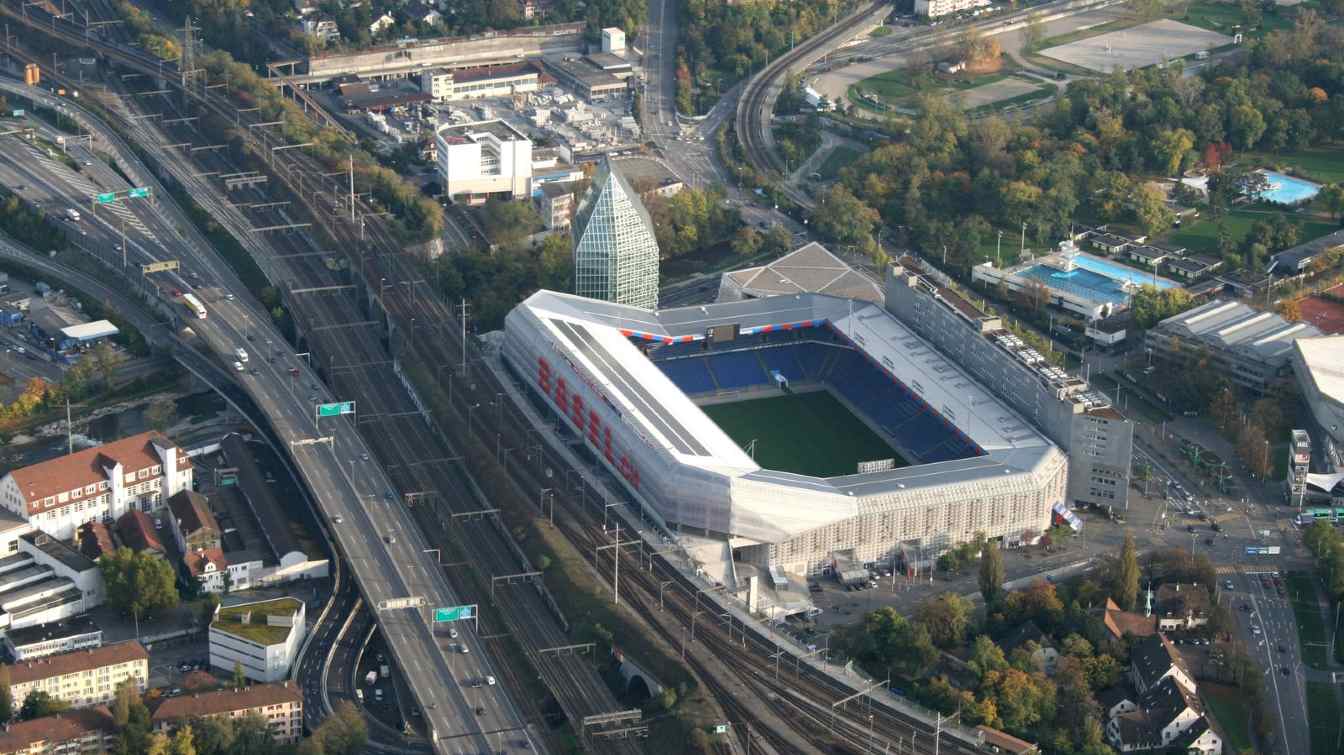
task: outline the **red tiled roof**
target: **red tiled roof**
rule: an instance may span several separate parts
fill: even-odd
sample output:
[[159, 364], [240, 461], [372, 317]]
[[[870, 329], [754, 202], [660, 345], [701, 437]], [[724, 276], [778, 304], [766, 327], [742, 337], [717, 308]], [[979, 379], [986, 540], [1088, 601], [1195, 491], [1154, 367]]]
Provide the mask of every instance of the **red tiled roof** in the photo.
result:
[[[177, 445], [158, 432], [146, 432], [104, 445], [88, 449], [45, 462], [14, 470], [11, 473], [27, 503], [29, 514], [39, 513], [41, 499], [108, 480], [105, 470], [120, 461], [126, 474], [162, 463], [154, 445], [175, 449]], [[178, 448], [178, 471], [191, 469], [191, 460]], [[84, 498], [80, 497], [61, 505], [71, 505]]]
[[114, 734], [116, 729], [112, 715], [106, 706], [100, 705], [89, 708], [70, 710], [50, 716], [26, 721], [17, 721], [6, 726], [0, 734], [0, 754], [17, 753], [28, 753], [32, 746], [41, 742], [58, 743], [82, 738], [92, 732], [101, 732], [105, 734]]
[[139, 659], [148, 660], [148, 654], [138, 641], [131, 640], [85, 650], [80, 650], [7, 665], [12, 685], [22, 684], [81, 671], [92, 670]]
[[86, 523], [80, 527], [77, 537], [80, 552], [90, 559], [95, 561], [103, 555], [114, 552], [116, 547], [112, 539], [111, 533], [107, 526], [98, 520]]
[[151, 714], [154, 723], [190, 718], [204, 717], [287, 703], [303, 703], [299, 687], [286, 682], [278, 684], [258, 684], [246, 687], [224, 689], [211, 692], [194, 693], [163, 699]]
[[189, 573], [194, 577], [198, 577], [205, 572], [206, 563], [213, 563], [218, 571], [226, 571], [228, 563], [223, 551], [219, 548], [211, 548], [192, 551], [184, 556], [184, 563]]
[[206, 497], [191, 490], [183, 490], [169, 498], [168, 505], [173, 515], [177, 518], [184, 536], [189, 536], [201, 530], [205, 530], [215, 535], [220, 535], [220, 530], [217, 521], [209, 508]]
[[148, 515], [141, 511], [128, 511], [117, 520], [118, 533], [125, 545], [135, 551], [152, 550], [160, 553], [164, 552], [164, 548], [156, 532], [153, 521]]

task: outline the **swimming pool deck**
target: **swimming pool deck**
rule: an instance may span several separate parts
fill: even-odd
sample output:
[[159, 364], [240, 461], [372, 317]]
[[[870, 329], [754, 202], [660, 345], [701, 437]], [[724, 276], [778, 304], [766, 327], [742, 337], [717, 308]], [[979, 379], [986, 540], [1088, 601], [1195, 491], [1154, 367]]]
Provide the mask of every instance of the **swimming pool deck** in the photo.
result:
[[1038, 258], [1005, 271], [1009, 275], [1033, 279], [1052, 289], [1072, 294], [1094, 302], [1122, 304], [1127, 303], [1132, 293], [1124, 288], [1127, 282], [1136, 286], [1153, 285], [1160, 289], [1179, 288], [1181, 283], [1107, 259], [1081, 252], [1072, 255], [1075, 269], [1069, 273], [1058, 268], [1063, 258], [1057, 253]]

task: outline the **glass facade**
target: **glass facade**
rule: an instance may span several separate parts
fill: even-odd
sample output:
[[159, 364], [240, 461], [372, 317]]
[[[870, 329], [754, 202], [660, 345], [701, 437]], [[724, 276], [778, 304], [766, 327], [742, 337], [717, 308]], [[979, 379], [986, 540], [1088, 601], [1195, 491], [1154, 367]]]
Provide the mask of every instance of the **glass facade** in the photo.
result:
[[646, 210], [626, 180], [608, 166], [603, 167], [580, 209], [575, 226], [575, 292], [581, 296], [654, 310], [657, 304], [659, 285], [659, 252], [652, 223]]

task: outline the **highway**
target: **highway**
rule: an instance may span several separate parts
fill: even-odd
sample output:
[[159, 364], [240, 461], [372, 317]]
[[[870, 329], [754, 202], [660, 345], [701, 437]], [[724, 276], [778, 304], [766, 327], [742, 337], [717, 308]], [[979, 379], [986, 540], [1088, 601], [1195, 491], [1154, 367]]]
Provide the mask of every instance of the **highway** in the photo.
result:
[[[299, 319], [324, 334], [310, 340], [309, 350], [321, 352], [343, 390], [358, 392], [359, 417], [375, 420], [366, 428], [378, 437], [378, 451], [391, 455], [403, 491], [439, 490], [439, 498], [472, 504], [470, 496], [454, 496], [452, 475], [461, 473], [421, 462], [447, 459], [451, 452], [435, 443], [419, 419], [411, 417], [415, 408], [404, 394], [386, 390], [392, 378], [378, 333], [371, 328], [341, 327], [367, 318], [355, 311], [348, 297], [330, 296], [318, 293], [289, 302]], [[254, 256], [273, 280], [313, 279], [316, 285], [341, 285], [321, 263], [311, 242], [300, 236], [285, 239], [287, 246], [283, 255], [256, 243], [249, 220], [240, 216], [238, 196], [230, 196], [228, 202], [217, 196], [218, 190], [175, 163], [175, 156], [165, 156], [170, 170], [198, 201], [255, 251]], [[568, 657], [544, 662], [540, 671], [572, 718], [618, 709], [617, 703], [588, 662]], [[502, 620], [536, 652], [566, 642], [561, 625], [547, 621], [546, 606], [531, 588], [510, 588], [509, 599], [500, 600]], [[485, 527], [481, 537], [467, 538], [470, 545], [485, 548], [480, 561], [488, 576], [520, 571], [500, 533]], [[468, 642], [469, 653], [453, 653], [448, 658], [458, 669], [458, 682], [504, 675], [484, 662], [485, 655]], [[479, 698], [482, 724], [502, 733], [512, 730], [495, 709], [500, 687], [488, 686], [466, 693]], [[141, 124], [133, 130], [143, 136], [151, 152], [161, 153], [169, 139], [151, 134], [153, 128], [122, 113], [126, 121]], [[401, 544], [419, 535], [403, 536], [408, 528], [398, 523], [393, 537]], [[352, 468], [369, 462], [362, 454], [350, 457], [353, 479], [362, 476]], [[401, 516], [408, 516], [400, 497], [386, 503]], [[340, 370], [345, 365], [369, 365], [369, 370]], [[249, 320], [247, 329], [260, 329]], [[286, 261], [296, 255], [310, 255]]]
[[[213, 352], [227, 355], [240, 345], [257, 354], [248, 373], [239, 376], [252, 399], [273, 422], [277, 435], [293, 444], [289, 450], [330, 522], [341, 521], [347, 525], [332, 527], [369, 603], [409, 597], [423, 598], [429, 606], [455, 604], [455, 599], [419, 531], [402, 508], [384, 502], [393, 489], [348, 420], [326, 420], [326, 426], [314, 427], [312, 404], [302, 396], [311, 390], [320, 399], [327, 395], [308, 366], [284, 350], [267, 358], [256, 350], [260, 343], [283, 344], [281, 337], [251, 301], [251, 296], [209, 248], [176, 235], [174, 228], [192, 227], [179, 212], [178, 223], [169, 223], [153, 205], [126, 203], [149, 233], [128, 235], [128, 256], [132, 265], [177, 257], [196, 274], [211, 317], [187, 323]], [[403, 670], [442, 752], [477, 752], [483, 747], [498, 747], [499, 735], [488, 737], [483, 732], [521, 732], [512, 736], [527, 750], [535, 749], [508, 697], [496, 691], [468, 702], [444, 651], [444, 644], [430, 629], [423, 609], [404, 608], [380, 611], [377, 616], [399, 667]], [[75, 202], [87, 196], [88, 187], [61, 172], [70, 169], [41, 163], [42, 156], [32, 151], [34, 179], [45, 173], [51, 189]], [[120, 248], [120, 229], [97, 213], [81, 224], [92, 248]], [[122, 181], [118, 187], [109, 176], [97, 175], [98, 188], [123, 191], [130, 187]], [[476, 669], [490, 669], [489, 654], [477, 652], [473, 665]], [[172, 252], [154, 245], [150, 238], [173, 239]], [[190, 288], [185, 278], [167, 274], [181, 291]], [[481, 644], [467, 631], [462, 641], [477, 650]], [[234, 299], [208, 293], [219, 290], [233, 291]], [[330, 441], [309, 444], [319, 433]], [[64, 179], [71, 182], [59, 187], [49, 183]], [[290, 369], [298, 369], [299, 381], [291, 377]], [[385, 500], [381, 505], [371, 505], [370, 498]], [[20, 150], [6, 150], [7, 154], [23, 156]], [[157, 205], [169, 204], [159, 195]]]

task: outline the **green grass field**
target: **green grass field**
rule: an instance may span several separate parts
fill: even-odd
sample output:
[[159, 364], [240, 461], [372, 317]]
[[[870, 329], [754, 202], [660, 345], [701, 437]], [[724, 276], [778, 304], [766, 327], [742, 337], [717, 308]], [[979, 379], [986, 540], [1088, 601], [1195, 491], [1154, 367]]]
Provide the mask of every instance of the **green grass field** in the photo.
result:
[[[1225, 224], [1232, 238], [1240, 242], [1248, 233], [1252, 224], [1258, 220], [1269, 220], [1275, 213], [1247, 210], [1234, 210], [1219, 221], [1208, 219], [1197, 219], [1167, 233], [1163, 241], [1167, 244], [1185, 248], [1196, 253], [1217, 254], [1217, 240], [1219, 224]], [[1299, 240], [1303, 242], [1325, 235], [1335, 230], [1338, 226], [1315, 219], [1288, 214], [1287, 217], [1300, 225]]]
[[1246, 704], [1245, 694], [1237, 688], [1225, 685], [1205, 682], [1199, 685], [1199, 693], [1219, 724], [1226, 740], [1225, 747], [1228, 752], [1240, 752], [1244, 750], [1250, 750], [1253, 746], [1249, 730], [1250, 713]]
[[884, 441], [827, 391], [813, 392], [702, 407], [705, 413], [739, 445], [745, 447], [755, 439], [754, 459], [764, 468], [820, 477], [828, 477], [855, 473], [857, 462], [895, 457], [898, 467], [907, 463]]
[[1308, 574], [1293, 574], [1286, 577], [1286, 589], [1292, 604], [1297, 625], [1303, 660], [1310, 667], [1320, 669], [1327, 668], [1328, 638], [1317, 600], [1314, 577]]
[[1281, 153], [1250, 153], [1239, 159], [1244, 164], [1258, 166], [1270, 166], [1295, 169], [1303, 178], [1322, 183], [1331, 183], [1344, 181], [1344, 150], [1337, 146], [1306, 149]]
[[947, 96], [1005, 79], [1018, 69], [1015, 63], [1005, 57], [999, 70], [990, 73], [978, 74], [961, 73], [948, 76], [931, 74], [918, 77], [910, 68], [894, 69], [868, 78], [850, 87], [849, 96], [850, 101], [863, 104], [857, 94], [859, 90], [873, 94], [892, 107], [911, 108], [916, 107], [916, 95], [923, 93], [937, 93]]
[[1306, 691], [1312, 755], [1338, 755], [1340, 739], [1340, 710], [1334, 686], [1324, 682], [1310, 682], [1306, 682]]
[[863, 155], [860, 151], [845, 145], [840, 145], [833, 148], [826, 157], [818, 171], [825, 180], [833, 179], [838, 177], [841, 170]]
[[[1184, 23], [1232, 36], [1234, 26], [1245, 25], [1245, 17], [1238, 4], [1213, 2], [1199, 2], [1189, 5], [1185, 17], [1175, 17]], [[1280, 9], [1263, 15], [1260, 29], [1251, 35], [1257, 36], [1265, 32], [1284, 29], [1292, 26], [1291, 12]]]

